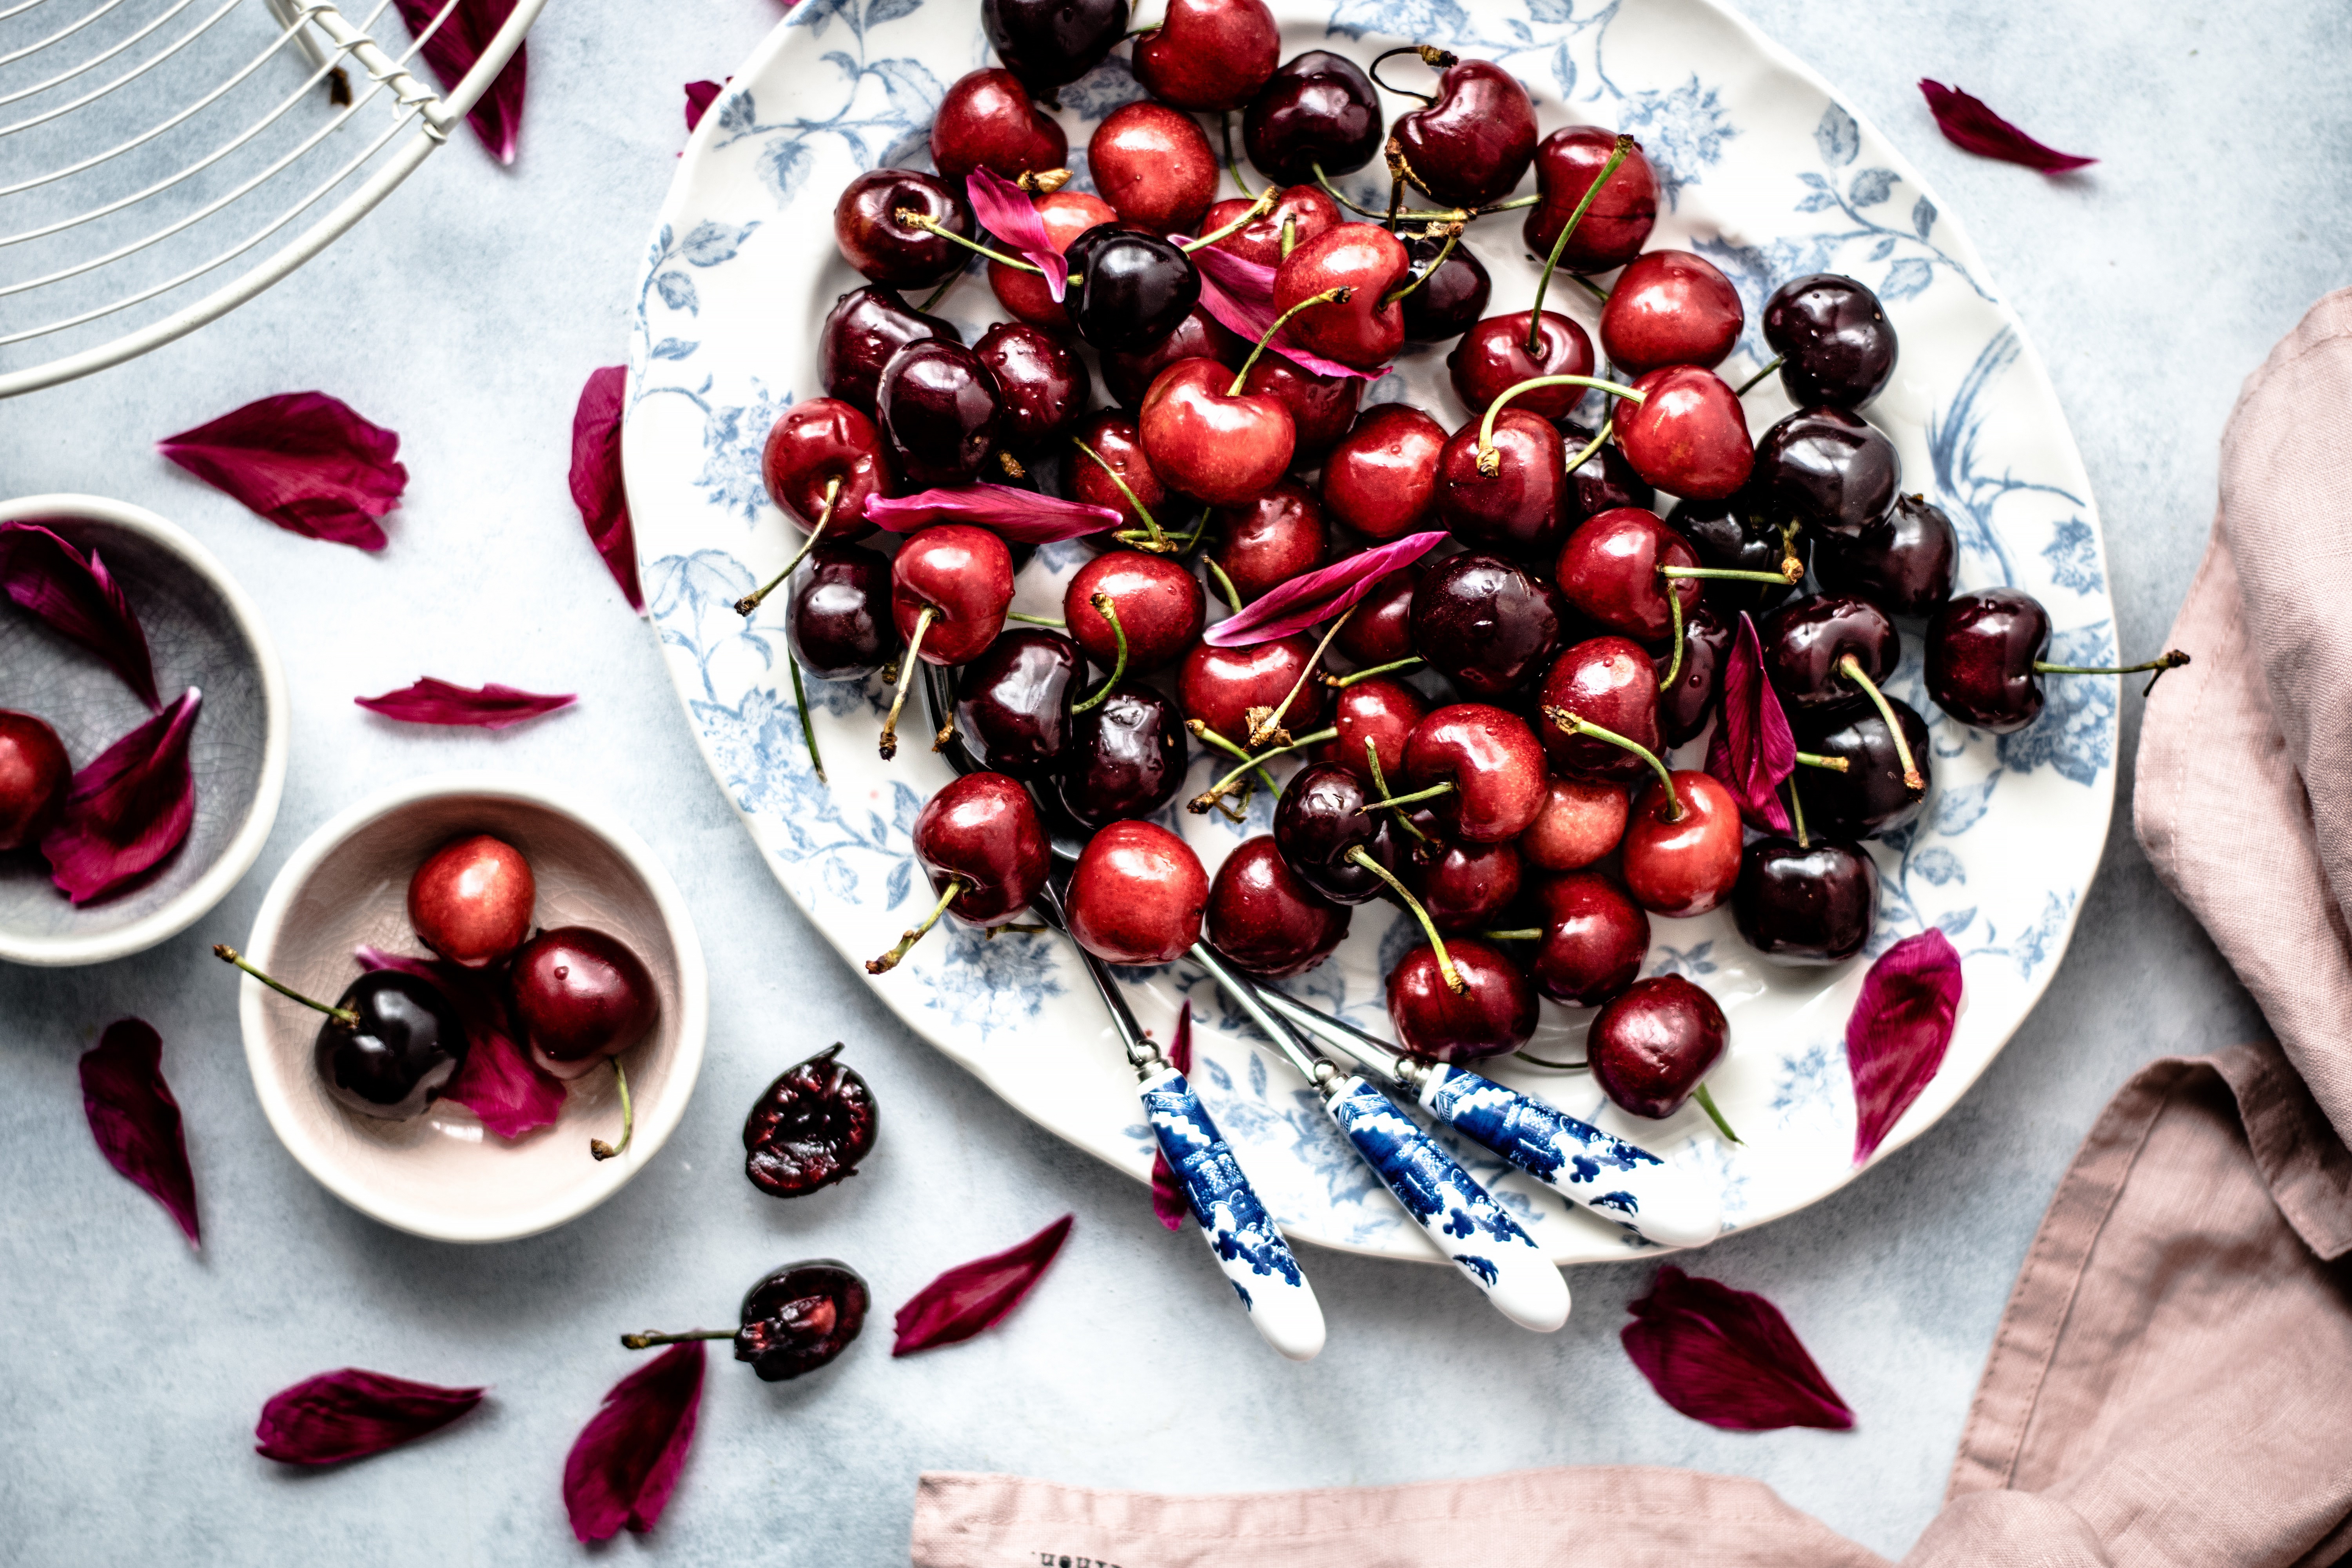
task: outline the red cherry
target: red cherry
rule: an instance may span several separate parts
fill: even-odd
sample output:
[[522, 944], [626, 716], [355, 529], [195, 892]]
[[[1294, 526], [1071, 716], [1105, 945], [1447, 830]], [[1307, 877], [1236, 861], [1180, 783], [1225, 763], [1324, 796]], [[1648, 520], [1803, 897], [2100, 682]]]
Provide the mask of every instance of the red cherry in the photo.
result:
[[1411, 631], [1411, 613], [1414, 593], [1424, 569], [1417, 563], [1379, 577], [1336, 636], [1335, 647], [1360, 669], [1389, 664], [1412, 657], [1415, 652]]
[[1227, 395], [1234, 373], [1213, 360], [1192, 359], [1168, 367], [1153, 382], [1138, 416], [1141, 440], [1153, 468], [1172, 486], [1211, 504], [1234, 504], [1254, 500], [1279, 479], [1289, 465], [1296, 432], [1288, 411], [1275, 396], [1247, 394]]
[[1570, 1006], [1590, 1007], [1609, 1000], [1636, 981], [1648, 949], [1651, 925], [1642, 908], [1611, 879], [1596, 872], [1577, 871], [1546, 879], [1535, 889], [1543, 933], [1529, 966], [1530, 979], [1543, 994]]
[[1135, 41], [1135, 78], [1152, 97], [1177, 107], [1215, 113], [1246, 108], [1282, 60], [1282, 30], [1263, 0], [1170, 0], [1166, 19]]
[[1641, 757], [1607, 741], [1562, 728], [1557, 716], [1565, 714], [1609, 731], [1655, 753], [1660, 744], [1657, 711], [1657, 677], [1650, 656], [1641, 646], [1622, 637], [1604, 635], [1575, 645], [1560, 655], [1547, 674], [1540, 692], [1541, 739], [1553, 768], [1570, 778], [1596, 783], [1641, 777], [1649, 766]]
[[535, 879], [527, 860], [512, 847], [488, 835], [473, 835], [447, 844], [430, 856], [413, 875], [406, 894], [407, 917], [419, 938], [444, 958], [468, 967], [481, 967], [515, 951], [529, 934], [536, 897]]
[[1675, 817], [1662, 782], [1654, 782], [1634, 799], [1622, 847], [1622, 869], [1634, 900], [1654, 912], [1685, 919], [1706, 913], [1727, 900], [1738, 881], [1743, 849], [1742, 824], [1738, 801], [1725, 785], [1704, 772], [1678, 770], [1671, 775], [1681, 815]]
[[1001, 396], [1000, 436], [1003, 447], [1024, 455], [1033, 455], [1051, 441], [1057, 447], [1084, 412], [1091, 393], [1091, 374], [1065, 338], [1027, 323], [998, 322], [988, 328], [972, 350], [994, 379]]
[[1475, 207], [1507, 195], [1525, 174], [1537, 151], [1538, 130], [1531, 99], [1518, 79], [1492, 61], [1473, 58], [1444, 66], [1434, 100], [1395, 119], [1389, 145], [1390, 166], [1439, 204], [1455, 207]]
[[1549, 781], [1545, 806], [1517, 842], [1524, 858], [1533, 867], [1550, 871], [1573, 871], [1592, 864], [1616, 847], [1623, 836], [1630, 805], [1623, 787], [1613, 784], [1554, 778]]
[[1189, 358], [1213, 359], [1232, 371], [1239, 371], [1250, 350], [1250, 343], [1222, 325], [1203, 309], [1197, 306], [1165, 338], [1148, 349], [1130, 353], [1104, 352], [1101, 356], [1105, 387], [1118, 402], [1130, 406], [1139, 405], [1160, 373], [1171, 365]]
[[[1103, 554], [1082, 567], [1065, 590], [1064, 613], [1070, 635], [1096, 665], [1108, 670], [1117, 664], [1119, 634], [1126, 638], [1128, 674], [1147, 673], [1171, 665], [1194, 644], [1205, 623], [1206, 599], [1198, 579], [1170, 557], [1121, 549]], [[1108, 595], [1120, 626], [1117, 634], [1093, 602], [1097, 595]]]
[[920, 658], [934, 665], [951, 666], [967, 662], [987, 647], [1001, 631], [1013, 592], [1013, 570], [1009, 552], [999, 536], [981, 527], [941, 523], [912, 534], [893, 559], [891, 573], [893, 618], [901, 637], [912, 645], [921, 625]]
[[1365, 409], [1326, 460], [1321, 479], [1321, 494], [1332, 518], [1376, 542], [1387, 542], [1426, 528], [1433, 510], [1436, 489], [1436, 459], [1448, 441], [1444, 428], [1423, 410], [1401, 404], [1382, 404]]
[[[1565, 453], [1561, 436], [1550, 423], [1514, 403], [1498, 413], [1489, 432], [1491, 446], [1482, 443], [1481, 420], [1467, 421], [1446, 443], [1436, 464], [1436, 511], [1447, 530], [1473, 549], [1495, 551], [1523, 558], [1554, 550], [1567, 530]], [[1482, 469], [1482, 458], [1493, 471]]]
[[1294, 459], [1303, 468], [1321, 458], [1348, 431], [1356, 416], [1365, 380], [1356, 375], [1327, 376], [1304, 369], [1276, 353], [1267, 353], [1248, 369], [1244, 381], [1245, 393], [1274, 397], [1291, 414], [1295, 434]]
[[1755, 450], [1737, 393], [1710, 371], [1686, 365], [1650, 371], [1633, 384], [1646, 398], [1639, 405], [1620, 404], [1616, 413], [1619, 443], [1633, 468], [1647, 482], [1686, 499], [1723, 500], [1738, 491], [1749, 476]]
[[1174, 961], [1199, 941], [1209, 892], [1208, 879], [1195, 853], [1180, 837], [1154, 823], [1123, 819], [1097, 830], [1074, 868], [1066, 898], [1070, 934], [1084, 949], [1109, 963], [1143, 966]]
[[1285, 479], [1241, 506], [1219, 508], [1212, 521], [1220, 537], [1210, 555], [1246, 604], [1279, 584], [1325, 564], [1330, 544], [1320, 505], [1312, 493], [1296, 480]]
[[842, 191], [834, 212], [835, 238], [843, 257], [867, 279], [895, 287], [926, 286], [959, 270], [970, 253], [935, 229], [901, 223], [898, 215], [907, 210], [921, 216], [946, 231], [969, 239], [972, 233], [972, 222], [957, 192], [933, 175], [912, 169], [870, 169], [853, 179]]
[[1409, 870], [1408, 880], [1439, 930], [1449, 935], [1488, 928], [1518, 897], [1525, 871], [1519, 852], [1508, 843], [1480, 845], [1454, 844], [1442, 847], [1433, 859], [1416, 862]]
[[1532, 1037], [1540, 1012], [1537, 994], [1523, 973], [1495, 947], [1472, 938], [1446, 943], [1454, 967], [1466, 984], [1466, 992], [1458, 994], [1446, 984], [1433, 949], [1425, 945], [1412, 949], [1391, 972], [1387, 984], [1388, 1009], [1401, 1044], [1412, 1055], [1442, 1061], [1468, 1062], [1521, 1049]]
[[825, 538], [837, 542], [854, 541], [873, 531], [865, 512], [868, 500], [896, 495], [896, 484], [880, 431], [866, 416], [844, 401], [820, 396], [791, 405], [772, 427], [762, 451], [762, 477], [770, 497], [810, 528], [825, 518]]
[[67, 752], [51, 727], [37, 717], [16, 710], [0, 710], [0, 853], [37, 846], [61, 810], [69, 791], [72, 771]]
[[1637, 375], [1669, 365], [1717, 366], [1735, 347], [1745, 324], [1744, 308], [1735, 287], [1716, 266], [1690, 251], [1667, 249], [1644, 253], [1625, 268], [1612, 287], [1600, 321], [1601, 342], [1612, 365], [1624, 374]]
[[656, 984], [637, 955], [614, 937], [591, 928], [573, 926], [541, 931], [517, 952], [509, 980], [509, 996], [535, 1065], [557, 1079], [574, 1079], [637, 1043], [652, 1026], [659, 1008]]
[[1407, 741], [1427, 712], [1427, 703], [1415, 689], [1398, 681], [1377, 676], [1346, 687], [1338, 691], [1332, 723], [1338, 733], [1326, 748], [1328, 759], [1347, 767], [1369, 785], [1372, 779], [1367, 744], [1377, 752], [1382, 780], [1402, 777]]
[[1668, 579], [1662, 567], [1696, 568], [1700, 562], [1685, 539], [1647, 510], [1620, 507], [1596, 515], [1579, 526], [1561, 548], [1554, 577], [1574, 608], [1608, 631], [1653, 645], [1669, 644], [1675, 628], [1668, 595], [1669, 584], [1686, 620], [1697, 613], [1703, 595], [1703, 581], [1689, 577]]
[[1068, 140], [1061, 126], [1032, 102], [1024, 88], [1009, 70], [980, 68], [957, 79], [942, 96], [930, 130], [929, 147], [940, 177], [961, 191], [972, 170], [983, 166], [1008, 181], [1026, 173], [1041, 173], [1064, 167], [1068, 162]]
[[1324, 899], [1287, 867], [1270, 834], [1245, 840], [1223, 862], [1211, 885], [1204, 921], [1205, 940], [1220, 955], [1254, 978], [1273, 979], [1300, 974], [1319, 965], [1348, 934], [1351, 910]]
[[1630, 1113], [1661, 1120], [1677, 1111], [1727, 1052], [1728, 1026], [1720, 1007], [1706, 991], [1681, 975], [1662, 975], [1636, 983], [1603, 1006], [1587, 1033], [1587, 1056], [1595, 1081], [1611, 1100]]
[[[998, 300], [1013, 317], [1028, 324], [1063, 332], [1075, 331], [1065, 304], [1054, 300], [1041, 274], [992, 260], [986, 264], [988, 280]], [[1065, 251], [1077, 236], [1104, 223], [1116, 221], [1117, 216], [1108, 204], [1091, 194], [1065, 189], [1035, 200], [1034, 205], [1056, 252]]]
[[1453, 786], [1430, 805], [1445, 834], [1474, 844], [1496, 843], [1517, 837], [1541, 812], [1547, 791], [1543, 749], [1523, 719], [1485, 703], [1456, 703], [1432, 710], [1414, 729], [1407, 742], [1402, 781], [1391, 785], [1402, 794], [1422, 792], [1444, 784]]
[[1099, 194], [1127, 222], [1157, 233], [1192, 232], [1214, 193], [1221, 174], [1216, 156], [1198, 124], [1188, 115], [1160, 103], [1142, 100], [1120, 106], [1105, 118], [1089, 141], [1087, 158]]
[[[1185, 716], [1237, 744], [1245, 744], [1255, 721], [1248, 716], [1252, 709], [1274, 710], [1282, 704], [1314, 659], [1314, 645], [1302, 635], [1244, 647], [1223, 648], [1202, 642], [1187, 656], [1179, 676], [1179, 703]], [[1285, 715], [1284, 725], [1297, 735], [1318, 727], [1328, 689], [1309, 679]]]
[[[1336, 202], [1318, 186], [1300, 184], [1282, 189], [1269, 211], [1215, 241], [1215, 247], [1263, 266], [1277, 267], [1283, 259], [1283, 233], [1287, 225], [1293, 248], [1339, 226], [1344, 218]], [[1213, 204], [1202, 217], [1202, 232], [1213, 234], [1254, 209], [1257, 204], [1250, 199], [1232, 198]]]
[[1381, 369], [1393, 357], [1404, 339], [1402, 308], [1389, 297], [1409, 276], [1411, 260], [1402, 242], [1384, 228], [1370, 223], [1347, 223], [1296, 247], [1276, 271], [1274, 303], [1277, 312], [1286, 312], [1327, 291], [1346, 287], [1349, 298], [1309, 306], [1289, 321], [1290, 337], [1308, 352], [1368, 373]]
[[940, 900], [919, 925], [906, 931], [895, 948], [865, 964], [868, 973], [880, 974], [893, 969], [944, 913], [979, 930], [1004, 924], [1033, 902], [1043, 889], [1051, 861], [1051, 850], [1030, 795], [1018, 781], [1002, 773], [983, 772], [958, 776], [940, 788], [919, 811], [911, 829], [913, 852]]
[[[1591, 273], [1622, 266], [1640, 253], [1654, 224], [1660, 190], [1655, 172], [1636, 142], [1594, 198], [1560, 252], [1560, 265], [1570, 271]], [[1566, 224], [1613, 153], [1617, 136], [1597, 126], [1570, 126], [1553, 132], [1538, 145], [1535, 164], [1542, 198], [1525, 221], [1522, 236], [1528, 248], [1539, 257], [1548, 257]]]
[[1154, 519], [1172, 501], [1171, 492], [1150, 466], [1143, 451], [1135, 420], [1126, 413], [1109, 412], [1095, 416], [1081, 425], [1075, 438], [1095, 455], [1075, 450], [1064, 467], [1072, 498], [1083, 503], [1111, 508], [1122, 515], [1114, 531], [1145, 527], [1147, 519], [1137, 511], [1138, 504]]
[[[1581, 325], [1551, 310], [1543, 311], [1536, 349], [1528, 350], [1529, 312], [1522, 310], [1486, 318], [1464, 333], [1447, 357], [1447, 369], [1454, 392], [1473, 416], [1481, 416], [1498, 395], [1522, 381], [1548, 375], [1592, 375], [1595, 363], [1591, 341]], [[1520, 395], [1508, 405], [1552, 420], [1568, 418], [1583, 400], [1588, 389], [1570, 385], [1537, 388]]]

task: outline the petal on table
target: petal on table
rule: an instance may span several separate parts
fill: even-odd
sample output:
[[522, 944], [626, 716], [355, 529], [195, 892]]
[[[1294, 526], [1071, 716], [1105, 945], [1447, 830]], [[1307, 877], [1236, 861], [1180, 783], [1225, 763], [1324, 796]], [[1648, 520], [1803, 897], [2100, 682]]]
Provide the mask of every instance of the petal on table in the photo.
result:
[[408, 472], [395, 458], [401, 440], [396, 433], [372, 424], [341, 401], [318, 391], [278, 395], [246, 405], [217, 419], [158, 442], [162, 455], [279, 526], [304, 536], [379, 552], [387, 541], [376, 521], [396, 507], [404, 492]]
[[562, 1490], [572, 1527], [580, 1542], [609, 1539], [624, 1528], [641, 1533], [654, 1529], [674, 1491], [694, 1436], [707, 1360], [702, 1342], [674, 1344], [649, 1364], [627, 1374], [606, 1394], [602, 1405], [579, 1435], [565, 1462]]
[[181, 1111], [160, 1068], [161, 1040], [156, 1031], [142, 1020], [129, 1016], [108, 1026], [98, 1044], [79, 1058], [79, 1075], [87, 1120], [101, 1154], [117, 1172], [163, 1204], [193, 1245], [201, 1246], [193, 1175], [185, 1148]]
[[427, 1435], [465, 1415], [479, 1403], [487, 1391], [480, 1387], [443, 1387], [357, 1368], [345, 1368], [308, 1378], [275, 1394], [266, 1402], [256, 1427], [257, 1452], [274, 1460], [295, 1465], [325, 1465], [368, 1457]]
[[1002, 1320], [1025, 1297], [1053, 1263], [1068, 1234], [1075, 1217], [1067, 1214], [1014, 1247], [947, 1270], [896, 1312], [893, 1358], [968, 1340]]
[[500, 730], [572, 705], [577, 700], [574, 694], [537, 694], [493, 682], [472, 689], [426, 676], [408, 687], [374, 697], [354, 698], [355, 704], [388, 718], [409, 723], [442, 726], [467, 726]]
[[2046, 174], [2065, 173], [2093, 164], [2097, 159], [2063, 153], [2045, 145], [1990, 109], [1981, 100], [1957, 89], [1923, 78], [1918, 85], [1944, 137], [1955, 145], [1972, 153], [2023, 165]]
[[633, 531], [621, 464], [621, 437], [626, 379], [626, 366], [614, 365], [593, 371], [583, 388], [575, 411], [569, 485], [588, 536], [632, 608], [642, 614], [645, 608]]
[[1766, 1298], [1662, 1266], [1649, 1294], [1628, 1304], [1635, 1319], [1620, 1331], [1627, 1353], [1663, 1399], [1681, 1414], [1730, 1430], [1762, 1431], [1799, 1426], [1845, 1431], [1853, 1426], [1853, 1415], [1821, 1372], [1780, 1310]]

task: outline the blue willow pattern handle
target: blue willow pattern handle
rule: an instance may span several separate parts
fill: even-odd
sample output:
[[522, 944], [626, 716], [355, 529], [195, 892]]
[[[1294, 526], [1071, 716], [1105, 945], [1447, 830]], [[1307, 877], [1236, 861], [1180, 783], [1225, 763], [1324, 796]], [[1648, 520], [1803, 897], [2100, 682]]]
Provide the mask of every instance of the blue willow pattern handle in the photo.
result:
[[1463, 1069], [1437, 1063], [1428, 1068], [1419, 1100], [1431, 1113], [1573, 1202], [1633, 1228], [1647, 1240], [1664, 1246], [1696, 1247], [1712, 1240], [1720, 1233], [1720, 1200], [1688, 1173], [1668, 1166], [1656, 1155], [1533, 1098]]
[[1315, 1292], [1232, 1152], [1182, 1074], [1170, 1066], [1146, 1079], [1141, 1089], [1141, 1101], [1162, 1153], [1181, 1180], [1202, 1235], [1261, 1335], [1285, 1357], [1301, 1362], [1312, 1359], [1325, 1345], [1325, 1324]]
[[1486, 1294], [1498, 1311], [1525, 1328], [1548, 1332], [1562, 1327], [1570, 1312], [1570, 1294], [1562, 1273], [1453, 1156], [1380, 1091], [1360, 1077], [1349, 1076], [1328, 1096], [1327, 1110], [1358, 1151], [1431, 1240]]

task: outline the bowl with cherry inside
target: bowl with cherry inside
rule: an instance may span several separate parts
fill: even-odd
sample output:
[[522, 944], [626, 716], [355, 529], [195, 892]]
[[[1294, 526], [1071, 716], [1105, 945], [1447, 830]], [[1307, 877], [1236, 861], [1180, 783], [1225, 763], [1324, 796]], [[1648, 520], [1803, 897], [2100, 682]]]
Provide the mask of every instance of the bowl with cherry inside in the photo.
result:
[[699, 1073], [708, 1023], [707, 973], [695, 929], [674, 881], [646, 844], [607, 810], [519, 774], [459, 772], [409, 780], [350, 807], [315, 830], [278, 872], [247, 938], [213, 951], [236, 974], [247, 1058], [266, 1116], [290, 1153], [335, 1195], [388, 1226], [440, 1240], [485, 1243], [530, 1236], [564, 1223], [608, 1198], [655, 1156], [678, 1123]]
[[[1193, 949], [1431, 1064], [1462, 1064], [1649, 1151], [1718, 1194], [1727, 1229], [1813, 1204], [1937, 1121], [2001, 1049], [2055, 973], [2107, 832], [2128, 653], [2116, 648], [2096, 507], [2051, 382], [1957, 217], [1889, 139], [1772, 40], [1710, 0], [1629, 0], [1591, 19], [1525, 0], [1454, 9], [1390, 0], [1192, 0], [1024, 4], [847, 0], [798, 7], [740, 67], [692, 137], [645, 252], [623, 447], [643, 579], [677, 697], [753, 853], [907, 1025], [1051, 1132], [1143, 1179], [1156, 1147], [1076, 943], [1108, 965], [1140, 1025], [1165, 1045], [1191, 1004], [1193, 1088], [1274, 1216], [1292, 1237], [1399, 1259], [1436, 1256]], [[1472, 1149], [1470, 1165], [1556, 1260], [1615, 1259], [1640, 1240]], [[1937, 997], [1926, 1026], [1893, 1028], [1891, 998]], [[1893, 972], [1925, 952], [1947, 969], [1927, 991]]]

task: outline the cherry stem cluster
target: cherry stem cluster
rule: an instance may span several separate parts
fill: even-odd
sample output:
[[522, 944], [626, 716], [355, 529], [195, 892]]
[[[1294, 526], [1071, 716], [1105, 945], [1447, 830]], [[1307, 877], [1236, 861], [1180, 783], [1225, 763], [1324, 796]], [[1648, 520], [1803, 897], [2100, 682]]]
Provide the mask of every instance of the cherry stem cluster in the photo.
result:
[[1265, 191], [1258, 194], [1251, 207], [1227, 224], [1212, 232], [1179, 246], [1187, 254], [1210, 246], [1232, 235], [1271, 212], [1276, 203], [1276, 192], [1271, 185]]
[[1443, 226], [1432, 224], [1423, 235], [1423, 238], [1435, 237], [1442, 232], [1444, 236], [1444, 243], [1434, 258], [1408, 281], [1390, 292], [1380, 301], [1382, 309], [1395, 305], [1426, 283], [1444, 263], [1461, 240], [1465, 226], [1460, 221]]
[[1244, 781], [1252, 771], [1272, 758], [1297, 752], [1336, 739], [1339, 733], [1337, 727], [1326, 727], [1266, 751], [1252, 754], [1244, 752], [1242, 763], [1213, 784], [1211, 787], [1188, 802], [1188, 810], [1196, 815], [1204, 815]]
[[1248, 739], [1251, 748], [1260, 747], [1277, 738], [1286, 743], [1288, 738], [1281, 727], [1282, 720], [1309, 681], [1320, 668], [1323, 658], [1332, 641], [1355, 611], [1352, 605], [1333, 621], [1318, 645], [1314, 655], [1280, 703], [1262, 720], [1254, 721]]

